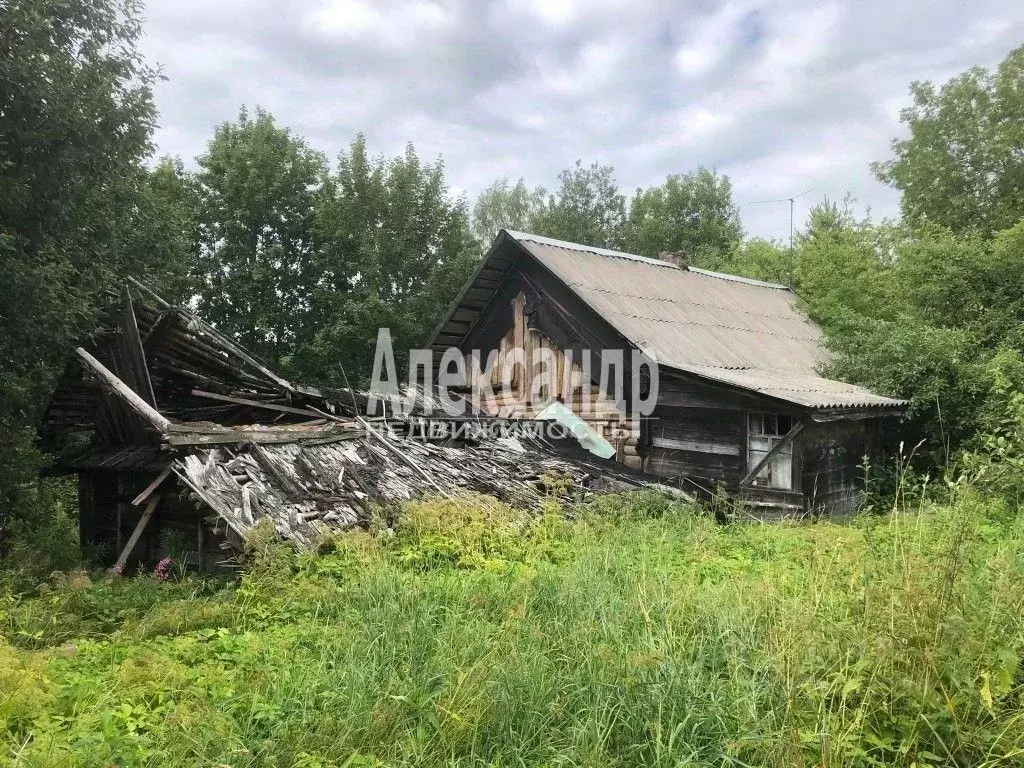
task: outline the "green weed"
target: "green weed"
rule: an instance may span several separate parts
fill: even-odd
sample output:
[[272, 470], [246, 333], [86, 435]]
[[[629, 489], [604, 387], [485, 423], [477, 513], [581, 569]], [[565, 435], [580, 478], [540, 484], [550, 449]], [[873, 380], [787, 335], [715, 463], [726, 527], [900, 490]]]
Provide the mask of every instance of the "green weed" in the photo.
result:
[[250, 569], [231, 587], [140, 578], [87, 582], [82, 576], [57, 579], [38, 598], [8, 597], [3, 609], [0, 683], [9, 703], [0, 698], [2, 760], [14, 765], [401, 766], [697, 766], [998, 766], [1024, 763], [1024, 517], [965, 488], [954, 488], [944, 502], [922, 501], [886, 517], [863, 517], [847, 524], [719, 526], [702, 514], [652, 496], [609, 497], [566, 514], [553, 499], [546, 514], [527, 515], [490, 499], [428, 500], [412, 504], [394, 528], [334, 537], [315, 554], [299, 554], [268, 539], [253, 547]]

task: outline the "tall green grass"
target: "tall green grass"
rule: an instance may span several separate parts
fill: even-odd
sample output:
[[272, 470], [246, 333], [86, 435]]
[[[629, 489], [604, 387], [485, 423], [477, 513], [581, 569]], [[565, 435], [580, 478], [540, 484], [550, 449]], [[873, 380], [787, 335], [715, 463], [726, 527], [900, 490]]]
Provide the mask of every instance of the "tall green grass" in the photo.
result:
[[696, 512], [647, 496], [608, 499], [568, 521], [555, 505], [537, 520], [485, 499], [415, 503], [397, 531], [339, 537], [315, 555], [298, 555], [264, 540], [241, 582], [221, 588], [188, 580], [160, 584], [148, 577], [113, 582], [64, 577], [34, 597], [9, 597], [0, 617], [0, 723], [3, 757], [11, 765], [368, 766], [697, 766], [1024, 765], [1024, 705], [1019, 661], [1024, 648], [1024, 517], [958, 488], [948, 504], [928, 503], [848, 524], [718, 526]]

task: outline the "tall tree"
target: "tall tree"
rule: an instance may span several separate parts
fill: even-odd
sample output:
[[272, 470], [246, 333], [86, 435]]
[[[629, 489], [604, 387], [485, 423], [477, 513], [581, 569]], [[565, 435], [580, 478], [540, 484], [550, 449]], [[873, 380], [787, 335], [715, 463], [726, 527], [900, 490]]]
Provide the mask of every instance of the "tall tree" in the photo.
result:
[[719, 259], [714, 258], [712, 253], [704, 252], [702, 256], [700, 266], [726, 273], [789, 286], [793, 285], [796, 275], [796, 254], [788, 246], [784, 246], [775, 241], [757, 237], [742, 241], [733, 251]]
[[563, 170], [559, 175], [560, 187], [549, 197], [532, 218], [530, 228], [536, 234], [598, 247], [615, 247], [618, 243], [620, 231], [625, 217], [625, 200], [615, 181], [613, 168], [595, 163], [585, 167], [578, 159], [573, 167]]
[[976, 230], [988, 234], [1010, 227], [1024, 216], [1024, 84], [1024, 45], [1011, 52], [993, 73], [976, 66], [937, 88], [928, 81], [911, 84], [912, 105], [901, 112], [901, 120], [909, 128], [909, 137], [893, 140], [894, 159], [872, 165], [878, 178], [900, 190], [903, 217], [912, 224], [931, 222], [958, 232]]
[[411, 144], [400, 157], [369, 156], [364, 136], [359, 135], [339, 158], [338, 169], [325, 188], [318, 226], [323, 242], [317, 261], [318, 282], [310, 305], [316, 332], [312, 341], [296, 350], [295, 366], [305, 377], [317, 381], [337, 381], [341, 365], [353, 385], [369, 378], [378, 328], [390, 327], [398, 354], [423, 343], [467, 277], [479, 251], [470, 232], [466, 201], [449, 196], [442, 162], [422, 163]]
[[728, 177], [702, 167], [690, 173], [669, 175], [663, 185], [638, 190], [632, 199], [622, 235], [622, 245], [627, 251], [654, 258], [664, 251], [683, 252], [694, 264], [710, 266], [719, 261], [739, 245], [742, 234], [739, 211], [733, 200], [731, 182]]
[[142, 162], [151, 152], [150, 138], [156, 116], [151, 92], [158, 75], [139, 56], [137, 45], [141, 30], [139, 5], [112, 0], [8, 0], [0, 5], [0, 261], [0, 451], [0, 545], [11, 510], [25, 514], [33, 508], [30, 472], [34, 465], [27, 426], [35, 420], [70, 342], [93, 324], [98, 299], [104, 288], [128, 272], [143, 272], [152, 267], [149, 254], [133, 252], [132, 236], [140, 222], [138, 200], [148, 178]]
[[277, 126], [269, 113], [259, 108], [251, 117], [244, 108], [236, 121], [218, 125], [204, 155], [200, 156], [196, 192], [199, 208], [196, 294], [200, 313], [274, 366], [285, 364], [296, 343], [307, 331], [310, 294], [316, 279], [312, 272], [315, 264], [317, 202], [327, 173], [327, 159], [288, 129]]
[[195, 176], [187, 171], [179, 158], [164, 157], [147, 174], [137, 197], [136, 207], [138, 224], [131, 235], [131, 249], [134, 253], [147, 255], [147, 260], [159, 268], [150, 270], [148, 285], [165, 299], [173, 303], [187, 303], [194, 295], [194, 286], [200, 283], [197, 263], [199, 202]]
[[521, 177], [513, 186], [508, 178], [503, 177], [492, 184], [481, 193], [473, 207], [472, 222], [473, 233], [483, 245], [488, 244], [500, 229], [527, 230], [533, 225], [534, 217], [544, 204], [547, 194], [543, 188], [529, 189]]

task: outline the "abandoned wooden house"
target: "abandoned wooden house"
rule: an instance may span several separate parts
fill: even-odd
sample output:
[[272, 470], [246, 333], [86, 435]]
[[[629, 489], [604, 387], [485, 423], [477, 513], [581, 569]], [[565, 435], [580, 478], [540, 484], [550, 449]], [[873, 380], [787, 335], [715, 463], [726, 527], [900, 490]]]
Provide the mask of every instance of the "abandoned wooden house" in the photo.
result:
[[[446, 349], [500, 353], [492, 370], [476, 369], [493, 384], [506, 382], [484, 405], [497, 415], [530, 417], [556, 399], [570, 406], [617, 447], [621, 461], [712, 495], [723, 489], [750, 509], [768, 516], [826, 512], [840, 515], [858, 505], [865, 457], [878, 461], [887, 425], [902, 413], [905, 403], [820, 375], [827, 356], [819, 328], [798, 309], [796, 295], [784, 286], [694, 268], [669, 255], [659, 260], [503, 230], [434, 332], [430, 345], [436, 362]], [[629, 411], [630, 352], [637, 349], [658, 360], [657, 404], [648, 419]], [[599, 389], [599, 364], [593, 363], [586, 377], [579, 362], [583, 351], [620, 350], [626, 363], [624, 399]], [[545, 350], [555, 359], [539, 370], [551, 383], [539, 388], [530, 387]]]
[[548, 491], [545, 478], [554, 471], [560, 491], [581, 495], [651, 486], [652, 480], [581, 451], [568, 440], [558, 445], [537, 440], [513, 428], [500, 439], [409, 439], [412, 419], [365, 419], [366, 396], [348, 390], [324, 392], [287, 381], [191, 311], [168, 304], [137, 282], [123, 287], [91, 342], [71, 353], [40, 428], [45, 447], [57, 456], [55, 471], [78, 475], [80, 538], [83, 546], [120, 571], [148, 564], [172, 552], [194, 569], [213, 571], [240, 549], [245, 536], [264, 519], [282, 536], [307, 549], [331, 531], [368, 523], [373, 510], [386, 510], [420, 494], [486, 493], [518, 506], [538, 506]]

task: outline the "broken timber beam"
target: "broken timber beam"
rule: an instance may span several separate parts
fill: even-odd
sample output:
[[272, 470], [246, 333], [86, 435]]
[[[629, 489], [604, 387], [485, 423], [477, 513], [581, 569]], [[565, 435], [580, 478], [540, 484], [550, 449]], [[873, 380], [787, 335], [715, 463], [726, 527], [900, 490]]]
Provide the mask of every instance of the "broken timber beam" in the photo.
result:
[[159, 494], [151, 497], [147, 505], [118, 558], [111, 570], [117, 573], [121, 573], [132, 551], [136, 545], [142, 533], [156, 509], [160, 500]]
[[78, 347], [75, 351], [77, 355], [103, 386], [123, 401], [138, 415], [145, 421], [159, 431], [165, 432], [172, 423], [157, 411], [133, 390], [82, 347]]
[[803, 422], [796, 422], [790, 430], [747, 474], [740, 482], [739, 488], [742, 489], [748, 486], [753, 480], [768, 464], [772, 459], [780, 453], [782, 449], [789, 445], [803, 429]]
[[171, 467], [168, 465], [149, 486], [148, 486], [137, 496], [132, 500], [131, 504], [137, 507], [143, 503], [164, 481], [171, 474]]
[[284, 413], [300, 415], [316, 418], [320, 418], [320, 415], [310, 410], [280, 405], [210, 392], [199, 389], [193, 389], [192, 394], [199, 397], [256, 408]]
[[122, 308], [121, 327], [125, 351], [129, 354], [133, 377], [137, 382], [142, 391], [140, 393], [146, 401], [155, 409], [157, 404], [153, 387], [148, 368], [145, 350], [140, 334], [130, 292], [126, 284], [122, 292]]

